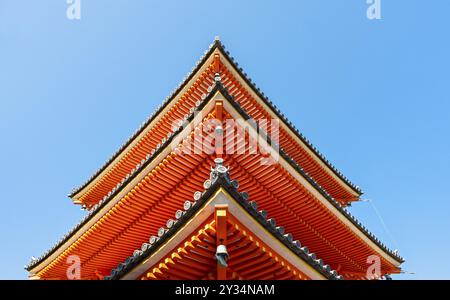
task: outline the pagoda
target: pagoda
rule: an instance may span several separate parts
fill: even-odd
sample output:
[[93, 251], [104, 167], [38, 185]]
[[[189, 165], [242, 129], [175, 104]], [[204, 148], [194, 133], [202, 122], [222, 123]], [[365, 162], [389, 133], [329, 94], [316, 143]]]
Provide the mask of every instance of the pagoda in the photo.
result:
[[347, 208], [351, 203], [360, 200], [362, 192], [332, 165], [296, 128], [256, 86], [225, 48], [217, 37], [200, 60], [184, 80], [142, 125], [96, 173], [69, 195], [74, 204], [82, 206], [88, 213], [75, 227], [39, 258], [33, 258], [26, 267], [30, 279], [81, 279], [198, 280], [202, 279], [219, 280], [241, 279], [245, 280], [380, 279], [399, 273], [403, 258], [391, 250], [350, 214]]

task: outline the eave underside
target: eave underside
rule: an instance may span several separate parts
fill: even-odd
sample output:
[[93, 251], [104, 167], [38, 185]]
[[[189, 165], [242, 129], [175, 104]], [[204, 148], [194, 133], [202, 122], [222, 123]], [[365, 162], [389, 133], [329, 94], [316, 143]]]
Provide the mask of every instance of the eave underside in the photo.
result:
[[[196, 191], [202, 190], [203, 181], [208, 175], [213, 162], [212, 156], [206, 154], [190, 155], [180, 155], [180, 151], [174, 150], [165, 159], [119, 202], [114, 207], [110, 214], [101, 219], [94, 227], [89, 229], [78, 242], [74, 244], [38, 273], [41, 278], [64, 278], [66, 270], [65, 257], [75, 253], [80, 256], [86, 278], [92, 278], [99, 269], [110, 270], [126, 258], [132, 250], [137, 248], [169, 218], [178, 207]], [[356, 236], [335, 216], [319, 203], [311, 193], [280, 166], [261, 166], [258, 155], [224, 155], [225, 163], [231, 167], [232, 176], [240, 182], [240, 189], [248, 192], [252, 199], [258, 202], [261, 208], [267, 210], [269, 215], [282, 222], [286, 229], [328, 262], [334, 269], [339, 269], [341, 274], [361, 274], [366, 268], [366, 260], [368, 256], [374, 254], [374, 250]], [[178, 148], [192, 147], [198, 135], [192, 133]], [[396, 273], [398, 269], [383, 259], [382, 269], [384, 273]], [[214, 118], [214, 111], [204, 119]]]
[[[229, 280], [305, 280], [309, 278], [282, 258], [274, 251], [264, 244], [247, 229], [233, 220], [227, 223], [228, 240], [227, 245], [229, 256], [227, 263], [226, 274], [224, 279]], [[217, 280], [217, 261], [214, 256], [217, 247], [216, 238], [216, 228], [214, 220], [210, 220], [176, 248], [171, 251], [163, 258], [136, 279], [147, 280]]]
[[[155, 147], [163, 141], [172, 130], [172, 125], [176, 120], [180, 120], [194, 108], [198, 102], [203, 100], [204, 96], [208, 93], [208, 89], [214, 82], [215, 73], [220, 74], [221, 80], [239, 105], [255, 120], [263, 119], [270, 120], [277, 114], [269, 112], [270, 108], [258, 96], [236, 68], [219, 43], [213, 47], [207, 57], [202, 60], [203, 67], [197, 69], [188, 83], [174, 95], [174, 104], [166, 103], [167, 109], [159, 112], [160, 116], [155, 116], [153, 121], [142, 128], [142, 132], [129, 141], [129, 145], [117, 153], [117, 157], [109, 162], [81, 188], [72, 194], [77, 204], [86, 204], [89, 208], [97, 203], [130, 173]], [[339, 177], [329, 163], [321, 158], [309, 144], [289, 129], [290, 124], [284, 124], [280, 129], [279, 137], [281, 146], [287, 154], [306, 170], [325, 190], [344, 205], [348, 202], [358, 200], [359, 194], [352, 185]], [[218, 59], [214, 58], [218, 54]]]

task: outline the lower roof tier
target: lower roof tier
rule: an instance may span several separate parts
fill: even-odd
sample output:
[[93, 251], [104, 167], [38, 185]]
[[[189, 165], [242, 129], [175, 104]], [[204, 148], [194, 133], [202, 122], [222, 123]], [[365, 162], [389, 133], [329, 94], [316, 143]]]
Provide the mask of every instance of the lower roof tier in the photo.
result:
[[247, 199], [234, 188], [230, 179], [223, 174], [222, 178], [212, 179], [211, 184], [199, 199], [178, 210], [176, 218], [168, 219], [167, 226], [159, 229], [153, 236], [122, 263], [117, 266], [106, 279], [179, 280], [197, 280], [202, 279], [273, 280], [342, 279], [339, 275], [314, 254], [309, 252], [299, 241], [294, 241], [291, 234], [285, 233], [271, 225], [267, 218], [258, 214], [256, 202], [248, 203]]

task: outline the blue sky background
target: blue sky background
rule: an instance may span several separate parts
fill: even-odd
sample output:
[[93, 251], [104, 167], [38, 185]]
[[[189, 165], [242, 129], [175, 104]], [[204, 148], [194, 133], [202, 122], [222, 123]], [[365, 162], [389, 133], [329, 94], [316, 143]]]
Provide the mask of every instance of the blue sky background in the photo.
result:
[[68, 191], [86, 180], [132, 133], [163, 100], [191, 69], [216, 35], [220, 35], [227, 48], [262, 90], [340, 170], [365, 191], [364, 198], [373, 200], [391, 234], [386, 232], [369, 202], [355, 203], [351, 211], [384, 241], [407, 259], [403, 270], [416, 273], [394, 276], [405, 279], [448, 278], [450, 213], [449, 192], [450, 145], [449, 136], [450, 1], [382, 0], [382, 20], [371, 21], [366, 18], [366, 0], [250, 1], [194, 1], [82, 0], [81, 21], [71, 21], [66, 18], [66, 0], [31, 1], [17, 0], [0, 0], [0, 175], [1, 205], [0, 230], [0, 279], [26, 279], [24, 266], [32, 255], [38, 256], [78, 222], [84, 213], [67, 198]]

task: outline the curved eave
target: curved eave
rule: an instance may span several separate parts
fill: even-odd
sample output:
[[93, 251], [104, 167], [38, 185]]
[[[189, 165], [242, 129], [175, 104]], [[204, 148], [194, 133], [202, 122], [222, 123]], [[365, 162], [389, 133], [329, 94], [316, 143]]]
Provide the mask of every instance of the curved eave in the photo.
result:
[[120, 157], [122, 153], [130, 147], [135, 139], [139, 137], [160, 114], [163, 112], [167, 105], [173, 101], [195, 76], [211, 56], [211, 55], [221, 42], [216, 40], [215, 40], [189, 73], [185, 77], [185, 78], [171, 94], [157, 108], [148, 118], [135, 132], [94, 174], [83, 184], [74, 188], [68, 196], [76, 201], [95, 180], [112, 164]]
[[151, 245], [145, 244], [136, 252], [123, 263], [113, 270], [112, 274], [104, 279], [131, 279], [143, 273], [147, 267], [144, 263], [148, 262], [150, 257], [156, 253], [170, 241], [181, 240], [175, 236], [190, 220], [195, 220], [195, 224], [205, 221], [200, 219], [199, 214], [209, 201], [221, 198], [216, 196], [223, 190], [231, 197], [224, 198], [231, 199], [240, 207], [270, 235], [287, 250], [295, 255], [308, 265], [310, 270], [317, 275], [309, 275], [315, 278], [319, 275], [325, 279], [342, 279], [337, 273], [329, 268], [318, 262], [316, 258], [308, 252], [306, 247], [299, 247], [270, 225], [266, 217], [261, 214], [232, 185], [230, 179], [222, 175], [207, 189], [203, 192], [201, 198], [188, 210], [183, 215], [174, 226], [167, 230], [164, 235]]
[[[142, 164], [124, 181], [110, 192], [98, 205], [94, 206], [93, 210], [71, 231], [62, 238], [56, 245], [37, 260], [29, 264], [26, 268], [29, 272], [36, 268], [66, 242], [77, 232], [83, 228], [96, 214], [108, 204], [110, 200], [120, 193], [125, 186], [129, 185], [138, 174], [154, 160], [165, 148], [169, 146], [172, 141], [183, 129], [180, 127], [172, 133], [172, 135]], [[327, 200], [361, 232], [368, 237], [371, 241], [400, 264], [404, 262], [402, 258], [396, 255], [385, 246], [345, 209], [325, 191], [292, 160], [280, 149], [280, 154], [284, 160], [302, 176]], [[224, 96], [228, 103], [235, 108], [243, 118], [248, 119], [250, 118], [232, 99], [225, 88], [218, 82], [198, 108], [200, 111], [210, 101], [217, 92]], [[194, 114], [191, 114], [186, 121], [192, 121]]]
[[[300, 166], [287, 154], [282, 149], [278, 149], [279, 154], [283, 159], [286, 162], [299, 174], [324, 198], [336, 209], [338, 210], [339, 214], [343, 216], [355, 226], [358, 231], [362, 233], [379, 248], [383, 252], [400, 264], [404, 262], [403, 258], [397, 255], [385, 245], [373, 234], [366, 228], [347, 210], [325, 190], [310, 176], [306, 173], [304, 169]], [[220, 86], [220, 91], [226, 100], [228, 100], [225, 102], [232, 106], [241, 117], [247, 120], [252, 119], [233, 99], [233, 98], [221, 84]], [[252, 123], [249, 124], [258, 132], [264, 131], [259, 126]], [[268, 143], [272, 145], [276, 144], [271, 139], [269, 134], [267, 134]]]
[[227, 62], [231, 67], [264, 105], [268, 107], [277, 117], [283, 121], [284, 126], [286, 126], [292, 135], [296, 137], [303, 146], [307, 147], [313, 158], [320, 161], [325, 167], [325, 172], [331, 172], [340, 183], [343, 186], [354, 195], [353, 201], [358, 199], [363, 192], [353, 184], [326, 159], [294, 126], [280, 111], [260, 90], [243, 71], [225, 49], [224, 45], [217, 39], [204, 54], [204, 55], [182, 83], [179, 86], [148, 119], [108, 161], [87, 181], [79, 187], [74, 189], [69, 195], [76, 204], [83, 204], [78, 200], [88, 189], [94, 185], [97, 180], [103, 176], [110, 166], [115, 164], [121, 157], [125, 153], [130, 150], [135, 140], [144, 133], [148, 129], [150, 125], [178, 95], [196, 75], [205, 63], [210, 60], [213, 54], [218, 51], [225, 57]]
[[287, 119], [287, 118], [276, 106], [256, 85], [237, 63], [234, 58], [230, 55], [229, 51], [225, 51], [225, 47], [220, 41], [217, 43], [217, 47], [226, 58], [228, 62], [232, 65], [234, 69], [239, 75], [258, 97], [260, 99], [264, 102], [264, 104], [270, 108], [272, 112], [274, 112], [278, 118], [280, 118], [283, 122], [296, 137], [302, 141], [305, 146], [314, 154], [316, 159], [319, 159], [322, 163], [326, 165], [330, 171], [342, 181], [342, 183], [355, 193], [355, 195], [360, 196], [364, 193], [359, 187], [354, 184], [337, 169], [331, 162], [327, 160], [323, 154], [319, 152], [317, 148], [313, 146], [311, 142], [296, 128], [292, 122]]
[[[71, 238], [76, 233], [82, 229], [87, 224], [118, 195], [122, 192], [122, 190], [136, 179], [138, 175], [156, 159], [163, 151], [169, 147], [174, 140], [184, 129], [183, 127], [177, 127], [165, 141], [160, 144], [145, 161], [138, 166], [121, 182], [115, 187], [97, 204], [93, 207], [85, 217], [66, 234], [51, 248], [38, 258], [37, 260], [33, 261], [24, 268], [28, 271], [31, 271], [37, 267], [45, 260], [49, 257]], [[201, 111], [209, 102], [219, 88], [219, 86], [215, 86], [211, 91], [207, 98], [196, 108]], [[195, 115], [193, 111], [184, 121], [189, 123], [194, 120]]]

